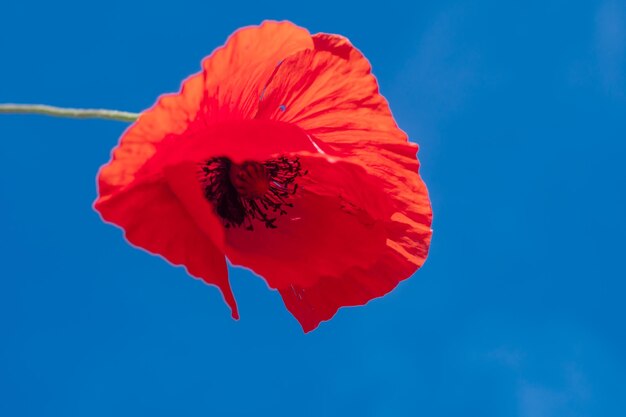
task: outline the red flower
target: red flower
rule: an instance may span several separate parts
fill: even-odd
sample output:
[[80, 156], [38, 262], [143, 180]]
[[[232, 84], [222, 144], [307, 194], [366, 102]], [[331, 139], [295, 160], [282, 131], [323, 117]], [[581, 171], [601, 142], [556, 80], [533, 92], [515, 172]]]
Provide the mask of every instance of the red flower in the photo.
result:
[[229, 283], [225, 258], [262, 276], [271, 288], [278, 289], [287, 307], [307, 332], [332, 317], [340, 307], [361, 305], [390, 291], [402, 280], [414, 273], [426, 259], [431, 236], [431, 209], [425, 186], [418, 174], [417, 146], [398, 128], [363, 55], [341, 36], [325, 34], [310, 35], [306, 30], [287, 22], [266, 22], [259, 26], [240, 29], [220, 48], [203, 61], [202, 71], [185, 80], [179, 93], [164, 95], [124, 133], [108, 164], [101, 168], [98, 178], [99, 196], [94, 205], [104, 220], [122, 227], [129, 242], [176, 264], [185, 266], [190, 274], [220, 288], [236, 319], [239, 315]]

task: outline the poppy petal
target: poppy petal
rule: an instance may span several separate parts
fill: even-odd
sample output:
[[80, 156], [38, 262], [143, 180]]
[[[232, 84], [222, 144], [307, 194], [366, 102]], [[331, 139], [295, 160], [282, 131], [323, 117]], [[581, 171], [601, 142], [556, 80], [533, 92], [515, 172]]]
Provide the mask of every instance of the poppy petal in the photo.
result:
[[203, 69], [205, 80], [206, 100], [204, 104], [206, 116], [216, 121], [253, 118], [258, 109], [259, 101], [263, 94], [264, 85], [281, 61], [287, 57], [299, 51], [313, 48], [313, 41], [308, 31], [289, 22], [264, 21], [260, 26], [252, 26], [237, 30], [228, 40], [225, 45], [203, 61]]
[[112, 223], [122, 228], [128, 241], [135, 246], [160, 255], [173, 264], [185, 266], [189, 274], [218, 287], [221, 291], [227, 304], [230, 306], [233, 318], [238, 318], [237, 306], [229, 283], [226, 263], [223, 253], [215, 244], [199, 227], [180, 203], [177, 197], [167, 184], [161, 181], [153, 182], [146, 181], [135, 184], [121, 193], [116, 193], [96, 201], [95, 207], [105, 221]]
[[380, 219], [390, 215], [389, 209], [385, 206], [386, 198], [375, 185], [378, 180], [366, 174], [360, 166], [343, 161], [331, 161], [321, 155], [299, 154], [303, 169], [310, 171], [300, 179], [297, 191], [289, 200], [294, 206], [286, 209], [287, 214], [277, 216], [274, 228], [267, 228], [260, 224], [251, 231], [240, 228], [226, 229], [226, 255], [232, 263], [250, 268], [265, 279], [271, 288], [287, 287], [292, 283], [314, 285], [321, 276], [339, 274], [355, 265], [370, 266], [386, 243], [386, 235]]
[[301, 51], [290, 56], [283, 61], [267, 84], [257, 117], [287, 122], [297, 125], [322, 142], [322, 148], [325, 152], [337, 153], [349, 147], [379, 146], [383, 144], [407, 144], [407, 135], [398, 128], [392, 116], [385, 98], [379, 94], [377, 81], [372, 74], [368, 61], [355, 49], [347, 49], [349, 44], [343, 43], [341, 47]]
[[[431, 208], [425, 186], [414, 170], [408, 170], [398, 164], [395, 170], [389, 169], [386, 178], [377, 177], [376, 187], [383, 191], [393, 214], [383, 222], [386, 244], [375, 257], [375, 262], [368, 265], [354, 263], [353, 267], [338, 274], [321, 275], [315, 285], [306, 285], [293, 280], [293, 286], [278, 288], [286, 306], [298, 320], [306, 332], [315, 329], [321, 321], [329, 320], [341, 307], [362, 305], [393, 290], [399, 282], [408, 278], [423, 265], [428, 254], [432, 232], [430, 227], [432, 220]], [[366, 170], [370, 176], [372, 170]], [[407, 190], [414, 190], [411, 195]]]
[[373, 299], [384, 296], [396, 287], [399, 282], [411, 276], [415, 271], [415, 265], [409, 262], [397, 252], [387, 246], [379, 255], [375, 263], [366, 268], [356, 266], [346, 271], [340, 276], [322, 276], [315, 285], [307, 286], [296, 284], [278, 289], [287, 308], [297, 319], [305, 332], [313, 331], [323, 321], [330, 320], [340, 308], [344, 307], [364, 305]]
[[199, 127], [197, 122], [181, 135], [172, 136], [158, 145], [158, 151], [141, 169], [138, 173], [145, 177], [161, 172], [163, 167], [175, 165], [186, 162], [201, 162], [209, 158], [219, 156], [225, 156], [236, 162], [242, 162], [246, 160], [264, 160], [278, 153], [284, 153], [306, 151], [316, 151], [315, 145], [303, 130], [294, 125], [268, 120], [239, 120], [241, 121], [224, 122]]
[[394, 202], [387, 196], [379, 178], [370, 174], [359, 164], [318, 154], [299, 154], [302, 164], [309, 172], [302, 180], [298, 191], [292, 200], [294, 207], [277, 219], [276, 229], [257, 228], [252, 232], [240, 229], [227, 229], [226, 234], [226, 255], [233, 264], [248, 267], [265, 279], [269, 286], [279, 290], [287, 307], [300, 322], [306, 332], [314, 329], [321, 321], [330, 319], [340, 307], [363, 304], [390, 291], [402, 280], [408, 278], [417, 268], [415, 260], [391, 247], [395, 244], [390, 238], [401, 232], [395, 219]]
[[[399, 163], [384, 171], [385, 175], [377, 172], [375, 186], [384, 193], [393, 214], [384, 221], [386, 244], [377, 255], [375, 262], [366, 266], [355, 263], [353, 267], [341, 274], [322, 276], [314, 286], [295, 285], [291, 287], [278, 289], [287, 307], [300, 322], [305, 331], [310, 331], [317, 327], [321, 321], [330, 320], [340, 307], [363, 305], [375, 298], [380, 297], [394, 289], [400, 281], [408, 278], [424, 264], [428, 253], [432, 232], [430, 226], [432, 222], [431, 207], [425, 186], [417, 174], [418, 166], [416, 160], [407, 158], [406, 167]], [[374, 163], [367, 158], [376, 159], [376, 155], [366, 154], [358, 161], [366, 166]], [[374, 172], [368, 167], [365, 171], [370, 175]], [[354, 162], [356, 158], [347, 158], [345, 160]]]
[[390, 199], [394, 212], [386, 227], [388, 238], [387, 246], [378, 264], [368, 268], [358, 266], [340, 279], [331, 277], [322, 279], [315, 288], [309, 288], [306, 298], [299, 291], [296, 299], [294, 289], [280, 290], [288, 307], [297, 316], [304, 317], [300, 320], [305, 328], [316, 327], [320, 320], [327, 320], [342, 306], [363, 304], [375, 296], [358, 291], [370, 282], [370, 287], [378, 281], [371, 281], [381, 270], [397, 278], [395, 284], [382, 278], [376, 291], [376, 297], [388, 292], [401, 280], [407, 278], [425, 262], [431, 238], [432, 211], [426, 187], [418, 174], [419, 163], [416, 157], [417, 146], [409, 142], [405, 134], [397, 127], [386, 101], [378, 92], [378, 86], [367, 61], [345, 38], [331, 35], [314, 35], [316, 50], [302, 51], [291, 56], [284, 61], [268, 83], [259, 116], [295, 124], [307, 131], [320, 149], [328, 155], [334, 155], [362, 165], [368, 173], [378, 177], [382, 188]]
[[196, 74], [183, 81], [180, 93], [162, 95], [153, 107], [141, 113], [139, 117], [124, 133], [121, 137], [118, 145], [112, 151], [111, 161], [102, 167], [98, 174], [98, 190], [100, 195], [108, 195], [138, 179], [138, 174], [140, 170], [155, 154], [159, 145], [167, 139], [178, 136], [188, 130], [191, 121], [195, 119], [203, 93], [203, 78], [201, 74]]

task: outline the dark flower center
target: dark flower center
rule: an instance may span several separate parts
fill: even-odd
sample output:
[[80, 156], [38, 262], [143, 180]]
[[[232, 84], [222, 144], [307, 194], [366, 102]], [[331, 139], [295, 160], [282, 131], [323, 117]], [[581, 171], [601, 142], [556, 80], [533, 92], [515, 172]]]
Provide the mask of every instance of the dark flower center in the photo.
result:
[[265, 224], [266, 228], [276, 228], [275, 222], [279, 215], [286, 214], [286, 208], [294, 206], [289, 201], [290, 197], [296, 193], [298, 186], [295, 179], [306, 174], [302, 169], [299, 158], [281, 157], [263, 162], [247, 161], [240, 164], [233, 163], [228, 157], [216, 157], [205, 162], [201, 167], [201, 181], [205, 196], [213, 205], [217, 214], [224, 223], [225, 227], [244, 227], [248, 230], [253, 230], [252, 220], [257, 220]]

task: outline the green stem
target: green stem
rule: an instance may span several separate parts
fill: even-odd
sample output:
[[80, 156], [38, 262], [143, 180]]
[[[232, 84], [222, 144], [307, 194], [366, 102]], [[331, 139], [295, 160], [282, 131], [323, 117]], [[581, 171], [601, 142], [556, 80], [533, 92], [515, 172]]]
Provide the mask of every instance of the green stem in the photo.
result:
[[39, 114], [57, 117], [80, 118], [89, 118], [104, 119], [128, 122], [133, 122], [139, 117], [139, 113], [133, 113], [115, 110], [97, 109], [87, 109], [63, 108], [46, 105], [36, 104], [14, 104], [9, 103], [5, 104], [0, 104], [0, 114]]

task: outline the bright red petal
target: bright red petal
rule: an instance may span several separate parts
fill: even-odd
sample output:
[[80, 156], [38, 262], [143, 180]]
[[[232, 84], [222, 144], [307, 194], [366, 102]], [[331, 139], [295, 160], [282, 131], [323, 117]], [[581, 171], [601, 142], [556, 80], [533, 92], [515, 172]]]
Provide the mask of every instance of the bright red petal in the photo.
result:
[[180, 93], [161, 96], [155, 105], [141, 114], [136, 122], [131, 125], [122, 136], [118, 146], [113, 150], [110, 162], [102, 167], [98, 175], [98, 189], [100, 197], [111, 194], [133, 182], [141, 179], [140, 171], [144, 166], [155, 154], [158, 148], [164, 141], [181, 135], [189, 129], [190, 121], [194, 120], [199, 110], [199, 104], [203, 96], [203, 78], [201, 74], [197, 74], [184, 81]]
[[331, 319], [339, 309], [343, 307], [364, 305], [373, 299], [383, 296], [395, 288], [399, 282], [407, 278], [415, 272], [415, 266], [399, 253], [388, 247], [381, 250], [375, 262], [367, 268], [355, 266], [338, 276], [329, 275], [320, 277], [316, 285], [308, 286], [296, 284], [278, 289], [287, 308], [297, 319], [305, 332], [313, 331], [323, 321]]
[[305, 330], [313, 328], [322, 320], [327, 320], [342, 306], [362, 304], [391, 290], [401, 280], [407, 278], [424, 263], [430, 246], [432, 213], [426, 187], [418, 174], [419, 163], [416, 157], [417, 145], [408, 142], [407, 135], [397, 127], [385, 99], [378, 93], [378, 86], [367, 61], [345, 38], [333, 35], [314, 35], [315, 50], [301, 51], [284, 60], [267, 85], [259, 116], [298, 125], [309, 134], [323, 152], [363, 166], [368, 174], [378, 177], [380, 189], [388, 196], [393, 213], [385, 225], [387, 244], [376, 264], [369, 267], [358, 266], [341, 276], [322, 277], [316, 286], [281, 290], [287, 306], [301, 322]]
[[[417, 164], [413, 163], [414, 170], [410, 170], [398, 164], [395, 170], [388, 170], [386, 178], [375, 176], [376, 182], [361, 181], [359, 187], [363, 190], [371, 190], [374, 183], [377, 191], [384, 194], [383, 201], [389, 204], [392, 214], [380, 222], [377, 227], [382, 229], [386, 239], [384, 247], [377, 247], [377, 253], [371, 255], [373, 262], [367, 265], [354, 262], [353, 267], [338, 273], [327, 273], [319, 276], [315, 284], [299, 282], [296, 278], [292, 280], [293, 286], [278, 287], [287, 307], [298, 320], [306, 332], [317, 327], [321, 321], [330, 320], [340, 307], [363, 305], [373, 299], [384, 295], [396, 287], [399, 282], [410, 277], [425, 262], [430, 244], [432, 232], [430, 226], [432, 217], [430, 205], [425, 187], [416, 174]], [[344, 248], [339, 257], [353, 249]], [[373, 171], [367, 169], [368, 176]], [[337, 233], [344, 233], [340, 228]]]
[[326, 145], [325, 151], [340, 151], [347, 146], [351, 147], [378, 146], [386, 144], [407, 144], [407, 137], [397, 126], [392, 116], [385, 98], [379, 94], [378, 86], [367, 60], [343, 38], [329, 35], [314, 35], [316, 50], [307, 50], [296, 53], [285, 59], [278, 68], [266, 87], [258, 117], [268, 118], [298, 125]]
[[374, 262], [380, 250], [385, 246], [386, 236], [377, 216], [383, 217], [390, 214], [384, 205], [385, 199], [375, 186], [376, 179], [367, 177], [359, 166], [343, 162], [330, 162], [324, 157], [299, 155], [303, 168], [309, 170], [308, 174], [298, 179], [299, 189], [289, 200], [293, 208], [286, 208], [287, 214], [277, 216], [276, 229], [269, 229], [259, 222], [253, 232], [240, 228], [226, 229], [226, 255], [233, 264], [248, 267], [265, 279], [271, 288], [284, 288], [293, 285], [314, 286], [321, 276], [338, 275], [356, 265], [367, 266]]
[[254, 118], [258, 108], [265, 84], [282, 60], [299, 51], [313, 48], [313, 41], [308, 31], [289, 22], [277, 22], [267, 21], [259, 26], [240, 29], [231, 36], [225, 45], [203, 61], [206, 94], [205, 115], [216, 121]]
[[127, 240], [134, 245], [155, 254], [159, 254], [173, 264], [185, 266], [190, 275], [200, 278], [210, 284], [218, 286], [231, 309], [234, 318], [238, 318], [237, 306], [229, 284], [225, 259], [223, 253], [203, 231], [191, 217], [165, 182], [146, 182], [135, 184], [122, 193], [117, 193], [98, 200], [94, 205], [104, 220], [115, 224], [124, 229]]
[[260, 224], [253, 232], [241, 229], [227, 229], [226, 234], [226, 254], [233, 264], [247, 267], [264, 278], [270, 287], [279, 290], [288, 308], [307, 332], [313, 329], [322, 321], [330, 319], [340, 307], [365, 304], [372, 299], [386, 294], [402, 280], [408, 278], [424, 262], [397, 248], [394, 239], [406, 239], [401, 233], [406, 232], [397, 221], [400, 215], [395, 212], [395, 201], [387, 195], [384, 183], [379, 178], [368, 173], [362, 166], [343, 159], [329, 158], [319, 154], [300, 154], [302, 166], [310, 172], [299, 180], [300, 187], [291, 200], [294, 207], [287, 210], [287, 214], [279, 217], [275, 229], [266, 229]]

